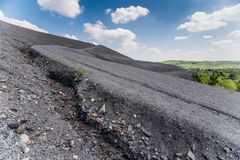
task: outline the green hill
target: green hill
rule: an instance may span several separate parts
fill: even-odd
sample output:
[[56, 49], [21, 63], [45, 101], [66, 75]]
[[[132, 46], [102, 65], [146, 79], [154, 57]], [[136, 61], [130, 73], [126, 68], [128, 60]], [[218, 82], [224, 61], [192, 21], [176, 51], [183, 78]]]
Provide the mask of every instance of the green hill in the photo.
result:
[[210, 69], [240, 69], [240, 61], [186, 61], [170, 60], [171, 61], [166, 61], [162, 62], [162, 63], [174, 65], [187, 69], [199, 69], [203, 70]]

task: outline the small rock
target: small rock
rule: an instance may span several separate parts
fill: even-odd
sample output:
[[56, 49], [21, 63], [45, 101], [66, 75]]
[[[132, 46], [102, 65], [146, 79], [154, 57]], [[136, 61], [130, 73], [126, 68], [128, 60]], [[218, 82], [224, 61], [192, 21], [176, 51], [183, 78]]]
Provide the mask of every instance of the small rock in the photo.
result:
[[187, 154], [187, 155], [191, 160], [195, 160], [195, 156], [192, 151], [189, 151]]
[[164, 156], [166, 155], [162, 155], [160, 156], [161, 160], [168, 160], [168, 157]]
[[37, 130], [34, 128], [30, 127], [26, 127], [25, 129], [30, 132], [35, 132]]
[[17, 123], [11, 123], [7, 125], [9, 126], [8, 127], [11, 129], [18, 129], [20, 125]]
[[175, 153], [176, 157], [180, 158], [184, 157], [185, 154], [181, 152], [177, 152], [179, 153]]
[[23, 142], [26, 144], [30, 144], [31, 142], [28, 135], [24, 134], [23, 133], [20, 137], [20, 138], [22, 141]]
[[2, 89], [7, 89], [7, 87], [8, 86], [4, 85], [3, 84]]
[[94, 102], [96, 100], [93, 98], [92, 97], [91, 102]]
[[73, 147], [74, 147], [75, 142], [73, 141], [75, 140], [71, 140], [70, 142], [70, 146]]
[[195, 146], [197, 146], [194, 142], [191, 147], [192, 151], [194, 151], [198, 148]]
[[120, 132], [121, 130], [119, 127], [113, 126], [112, 129], [113, 132]]
[[220, 160], [225, 160], [225, 158], [221, 156], [217, 156], [217, 159]]
[[23, 134], [24, 130], [24, 128], [23, 127], [19, 127], [16, 132], [19, 134]]
[[25, 149], [23, 150], [25, 154], [28, 154], [30, 152], [30, 148], [26, 147], [27, 148], [23, 148]]
[[226, 153], [230, 153], [231, 149], [230, 151], [230, 148], [226, 147], [223, 147], [223, 149]]
[[23, 120], [21, 120], [21, 122], [22, 124], [27, 123], [27, 120], [25, 119]]
[[77, 155], [73, 155], [73, 159], [76, 160], [78, 159], [78, 156]]
[[103, 121], [103, 119], [101, 118], [96, 118], [96, 122], [98, 123], [102, 123]]
[[107, 105], [103, 104], [99, 111], [99, 113], [106, 113], [106, 106]]
[[92, 113], [92, 117], [97, 117], [98, 116], [97, 113]]
[[4, 92], [0, 91], [0, 95], [1, 94]]
[[137, 128], [141, 128], [141, 124], [137, 124]]
[[146, 136], [151, 137], [152, 136], [150, 132], [145, 129], [146, 128], [141, 127], [141, 130]]
[[25, 94], [25, 91], [20, 89], [19, 88], [18, 93], [23, 94]]
[[137, 118], [137, 115], [135, 114], [133, 114], [134, 118]]

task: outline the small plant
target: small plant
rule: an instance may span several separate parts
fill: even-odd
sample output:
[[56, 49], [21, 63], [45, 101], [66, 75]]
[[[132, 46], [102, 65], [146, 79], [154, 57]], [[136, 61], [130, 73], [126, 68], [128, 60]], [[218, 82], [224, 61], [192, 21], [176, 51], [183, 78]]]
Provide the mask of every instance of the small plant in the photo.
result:
[[79, 75], [85, 77], [90, 77], [90, 73], [86, 70], [85, 70], [82, 68], [78, 66], [77, 66], [75, 67], [74, 68], [74, 72]]
[[49, 61], [53, 61], [58, 62], [60, 61], [60, 59], [51, 55], [48, 55], [48, 57]]

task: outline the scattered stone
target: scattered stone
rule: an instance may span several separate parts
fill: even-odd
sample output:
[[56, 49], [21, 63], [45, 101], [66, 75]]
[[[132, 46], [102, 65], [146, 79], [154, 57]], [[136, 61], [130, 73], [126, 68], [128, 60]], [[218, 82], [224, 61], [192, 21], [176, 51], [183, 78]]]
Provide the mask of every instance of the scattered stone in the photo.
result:
[[0, 91], [0, 95], [1, 94], [4, 92]]
[[146, 128], [141, 127], [141, 130], [146, 136], [151, 137], [152, 136], [150, 132], [145, 129]]
[[8, 86], [4, 85], [3, 84], [2, 89], [7, 89], [7, 87]]
[[17, 123], [9, 123], [7, 126], [11, 129], [18, 129], [20, 125]]
[[18, 93], [23, 94], [25, 94], [25, 91], [20, 89], [19, 88]]
[[25, 149], [23, 150], [25, 154], [28, 154], [30, 152], [30, 148], [29, 147], [25, 147], [27, 148], [23, 148]]
[[103, 118], [96, 118], [96, 122], [98, 123], [102, 123], [103, 122]]
[[97, 117], [98, 116], [97, 113], [92, 113], [92, 117]]
[[20, 137], [20, 138], [22, 141], [23, 142], [26, 144], [30, 144], [31, 142], [28, 135], [24, 134], [23, 133]]
[[77, 155], [73, 155], [73, 159], [76, 160], [78, 159], [78, 156]]
[[217, 159], [220, 160], [225, 160], [225, 158], [221, 156], [217, 156]]
[[187, 154], [187, 155], [191, 160], [195, 160], [195, 156], [192, 151], [189, 151]]
[[19, 134], [23, 134], [24, 130], [24, 128], [23, 127], [19, 127], [16, 132]]
[[137, 124], [137, 128], [141, 128], [141, 124]]
[[30, 127], [26, 127], [25, 129], [30, 132], [35, 132], [37, 130], [34, 128]]
[[94, 102], [96, 100], [93, 98], [92, 97], [91, 102]]
[[103, 104], [99, 111], [99, 113], [103, 113], [101, 114], [106, 113], [106, 106], [107, 105]]
[[134, 118], [137, 118], [137, 115], [135, 114], [133, 114]]
[[179, 153], [175, 153], [176, 157], [180, 158], [184, 157], [185, 154], [181, 152], [177, 152]]
[[196, 144], [194, 142], [191, 147], [192, 151], [195, 151], [197, 148]]
[[122, 130], [118, 127], [114, 127], [113, 126], [112, 131], [116, 132], [120, 132]]
[[230, 151], [230, 148], [226, 147], [223, 147], [223, 149], [226, 153], [230, 153], [231, 149]]
[[162, 155], [160, 156], [161, 160], [168, 160], [168, 157], [164, 156], [166, 155]]
[[21, 120], [21, 122], [22, 124], [27, 123], [27, 120], [25, 119], [23, 120]]
[[14, 108], [10, 108], [8, 109], [12, 112], [18, 112], [18, 110]]

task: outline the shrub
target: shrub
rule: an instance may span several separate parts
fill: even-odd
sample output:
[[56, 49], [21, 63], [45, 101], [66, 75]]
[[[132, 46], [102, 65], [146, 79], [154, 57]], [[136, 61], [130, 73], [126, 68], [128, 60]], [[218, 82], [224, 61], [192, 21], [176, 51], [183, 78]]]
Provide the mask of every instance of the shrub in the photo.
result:
[[233, 80], [227, 79], [225, 80], [223, 80], [220, 84], [220, 86], [228, 89], [236, 91], [237, 89], [238, 91], [238, 86], [237, 85]]

